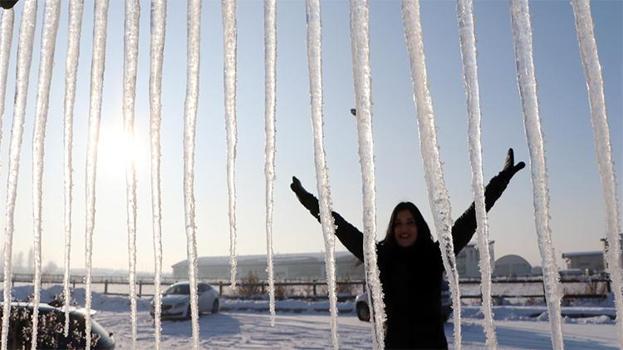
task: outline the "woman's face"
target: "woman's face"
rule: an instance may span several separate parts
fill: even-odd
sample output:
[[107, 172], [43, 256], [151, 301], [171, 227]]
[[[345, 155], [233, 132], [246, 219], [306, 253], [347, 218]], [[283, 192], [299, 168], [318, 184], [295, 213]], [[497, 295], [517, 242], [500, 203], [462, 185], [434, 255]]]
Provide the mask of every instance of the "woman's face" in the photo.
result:
[[408, 247], [412, 245], [416, 242], [418, 234], [417, 224], [414, 218], [409, 210], [402, 210], [397, 213], [393, 228], [394, 237], [397, 243], [401, 247]]

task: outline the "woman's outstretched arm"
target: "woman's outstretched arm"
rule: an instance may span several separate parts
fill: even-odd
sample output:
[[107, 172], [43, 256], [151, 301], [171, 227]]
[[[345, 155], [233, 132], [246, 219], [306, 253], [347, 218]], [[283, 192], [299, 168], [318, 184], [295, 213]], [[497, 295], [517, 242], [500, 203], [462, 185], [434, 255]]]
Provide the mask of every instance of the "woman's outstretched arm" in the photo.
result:
[[[342, 244], [356, 257], [363, 262], [363, 234], [354, 226], [345, 220], [342, 216], [335, 212], [332, 212], [336, 228], [335, 233]], [[297, 178], [293, 177], [290, 187], [297, 197], [300, 203], [320, 222], [319, 208], [318, 199], [312, 194], [306, 191]]]
[[[487, 213], [492, 208], [494, 204], [500, 197], [506, 188], [512, 177], [519, 171], [525, 167], [525, 162], [514, 163], [514, 155], [513, 150], [511, 147], [508, 151], [504, 167], [500, 172], [490, 180], [485, 189], [485, 204]], [[456, 220], [452, 228], [452, 234], [455, 254], [457, 254], [466, 246], [473, 236], [477, 227], [475, 208], [475, 204], [473, 202], [470, 207]]]

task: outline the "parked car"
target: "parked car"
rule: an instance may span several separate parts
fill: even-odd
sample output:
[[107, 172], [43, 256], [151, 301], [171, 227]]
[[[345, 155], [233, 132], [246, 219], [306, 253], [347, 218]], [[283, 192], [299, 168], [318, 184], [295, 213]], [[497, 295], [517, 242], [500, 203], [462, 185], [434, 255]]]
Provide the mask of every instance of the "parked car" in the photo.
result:
[[[442, 279], [441, 290], [441, 311], [444, 322], [447, 321], [452, 313], [451, 297], [447, 280]], [[356, 297], [355, 304], [356, 311], [358, 318], [362, 321], [368, 322], [370, 319], [370, 309], [368, 303], [368, 295], [367, 291], [360, 294]]]
[[[165, 319], [169, 318], [172, 319], [176, 318], [181, 319], [190, 319], [191, 315], [190, 302], [190, 286], [189, 282], [179, 282], [170, 286], [163, 294], [161, 301], [161, 318]], [[206, 283], [200, 282], [197, 286], [199, 313], [205, 312], [218, 313], [220, 308], [219, 293], [214, 287]], [[150, 315], [154, 318], [154, 302], [152, 298]]]
[[[64, 336], [63, 328], [65, 323], [65, 313], [63, 309], [42, 303], [38, 306], [39, 314], [37, 348], [54, 349], [78, 349], [86, 347], [85, 330], [85, 316], [81, 311], [75, 310], [69, 312], [70, 324], [68, 337]], [[25, 302], [12, 302], [9, 325], [8, 348], [13, 349], [30, 348], [32, 323], [33, 304]], [[98, 350], [109, 350], [115, 348], [115, 342], [112, 333], [107, 332], [97, 321], [91, 318], [92, 325], [91, 332], [91, 349]], [[2, 306], [0, 302], [0, 320], [2, 317]]]

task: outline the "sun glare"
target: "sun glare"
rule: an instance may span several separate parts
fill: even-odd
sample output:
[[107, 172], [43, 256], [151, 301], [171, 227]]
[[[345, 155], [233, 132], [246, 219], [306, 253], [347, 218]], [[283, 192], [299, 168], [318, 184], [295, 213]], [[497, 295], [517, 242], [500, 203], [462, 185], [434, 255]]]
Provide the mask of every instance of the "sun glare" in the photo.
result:
[[98, 168], [106, 174], [110, 176], [121, 177], [125, 177], [126, 162], [133, 161], [137, 170], [142, 166], [143, 154], [143, 146], [140, 139], [135, 135], [133, 140], [126, 136], [123, 127], [118, 125], [113, 127], [103, 128], [100, 132], [100, 136], [98, 154]]

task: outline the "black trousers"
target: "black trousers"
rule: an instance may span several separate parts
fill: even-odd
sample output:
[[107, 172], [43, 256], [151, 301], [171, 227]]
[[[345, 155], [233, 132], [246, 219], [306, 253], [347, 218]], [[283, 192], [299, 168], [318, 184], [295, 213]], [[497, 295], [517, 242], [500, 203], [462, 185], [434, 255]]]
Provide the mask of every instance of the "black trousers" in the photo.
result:
[[447, 349], [448, 347], [444, 331], [443, 324], [439, 325], [423, 324], [415, 324], [411, 322], [401, 322], [397, 321], [387, 325], [385, 336], [385, 349]]

